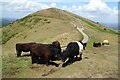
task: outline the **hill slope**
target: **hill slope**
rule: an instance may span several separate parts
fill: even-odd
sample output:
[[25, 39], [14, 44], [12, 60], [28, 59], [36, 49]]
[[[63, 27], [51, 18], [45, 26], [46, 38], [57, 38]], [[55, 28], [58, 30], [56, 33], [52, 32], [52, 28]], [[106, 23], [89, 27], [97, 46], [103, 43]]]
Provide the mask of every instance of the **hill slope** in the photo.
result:
[[[107, 77], [117, 77], [118, 70], [117, 65], [118, 67], [118, 37], [117, 32], [111, 31], [113, 30], [108, 29], [103, 26], [92, 21], [76, 15], [66, 11], [54, 8], [50, 8], [48, 9], [42, 10], [29, 15], [12, 23], [11, 23], [2, 29], [3, 30], [3, 34], [2, 38], [3, 38], [2, 44], [3, 48], [3, 77], [37, 77], [62, 77], [60, 78], [68, 77], [77, 78], [102, 77], [100, 78]], [[50, 43], [56, 40], [60, 41], [62, 47], [66, 46], [70, 41], [82, 40], [82, 35], [74, 28], [72, 23], [76, 24], [79, 27], [84, 27], [84, 31], [89, 37], [87, 48], [83, 53], [83, 60], [79, 61], [76, 62], [71, 65], [64, 68], [60, 67], [57, 68], [53, 66], [37, 65], [33, 65], [32, 66], [30, 57], [16, 58], [15, 45], [18, 42], [35, 42], [46, 43]], [[93, 42], [101, 42], [105, 39], [109, 40], [110, 44], [110, 46], [109, 47], [105, 47], [103, 46], [99, 48], [96, 48], [92, 47]], [[63, 65], [62, 64], [61, 60], [57, 62], [61, 64], [59, 65]], [[44, 74], [48, 75], [44, 76]]]

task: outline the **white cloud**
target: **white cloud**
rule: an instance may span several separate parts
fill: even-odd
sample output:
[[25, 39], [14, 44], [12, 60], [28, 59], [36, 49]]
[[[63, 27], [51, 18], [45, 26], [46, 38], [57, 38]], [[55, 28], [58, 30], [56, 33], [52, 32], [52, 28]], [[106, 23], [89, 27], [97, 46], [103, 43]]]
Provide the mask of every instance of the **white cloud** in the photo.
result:
[[89, 5], [86, 5], [82, 8], [84, 8], [84, 11], [91, 12], [91, 13], [95, 13], [103, 15], [110, 15], [111, 10], [112, 9], [108, 7], [106, 3], [100, 0], [89, 0], [91, 1], [87, 4]]
[[56, 7], [58, 5], [56, 3], [52, 3], [51, 6], [52, 7]]
[[118, 12], [117, 7], [114, 7], [111, 15], [118, 15]]
[[78, 7], [75, 5], [73, 5], [72, 8], [75, 9]]
[[117, 20], [118, 14], [117, 6], [113, 8], [112, 8], [107, 5], [108, 4], [102, 1], [104, 0], [89, 0], [88, 4], [80, 5], [72, 5], [71, 7], [69, 6], [62, 6], [62, 9], [72, 12], [76, 14], [87, 18], [93, 20], [98, 21], [102, 22], [100, 21], [109, 22], [117, 22], [118, 18]]
[[80, 6], [78, 6], [78, 10], [82, 10], [82, 7]]
[[4, 5], [4, 9], [8, 10], [6, 11], [12, 11], [10, 10], [18, 12], [19, 11], [20, 12], [24, 11], [25, 12], [37, 11], [38, 10], [49, 8], [50, 6], [40, 3], [34, 1], [26, 0], [20, 0], [22, 1], [16, 0], [14, 0], [10, 2], [5, 6]]
[[60, 8], [63, 10], [71, 11], [71, 8], [67, 6], [66, 7], [65, 5]]
[[67, 6], [62, 6], [62, 9], [67, 9]]
[[101, 0], [89, 0], [89, 3], [82, 6], [78, 5], [80, 6], [75, 5], [71, 6], [71, 11], [76, 13], [77, 14], [81, 14], [82, 13], [87, 14], [85, 15], [89, 18], [94, 18], [102, 16], [117, 16], [118, 14], [117, 7], [115, 7], [112, 9], [104, 2]]
[[86, 17], [91, 18], [95, 18], [97, 17], [93, 15], [89, 15]]

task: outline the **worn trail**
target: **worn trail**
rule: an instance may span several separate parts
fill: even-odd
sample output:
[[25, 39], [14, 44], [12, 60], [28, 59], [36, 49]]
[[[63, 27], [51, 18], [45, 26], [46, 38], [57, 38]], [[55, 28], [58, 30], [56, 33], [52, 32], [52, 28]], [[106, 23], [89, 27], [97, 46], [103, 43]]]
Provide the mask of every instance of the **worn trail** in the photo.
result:
[[81, 28], [76, 25], [73, 23], [72, 23], [74, 26], [83, 36], [84, 37], [82, 41], [83, 43], [87, 43], [89, 38], [88, 35], [83, 32], [84, 29], [83, 26]]

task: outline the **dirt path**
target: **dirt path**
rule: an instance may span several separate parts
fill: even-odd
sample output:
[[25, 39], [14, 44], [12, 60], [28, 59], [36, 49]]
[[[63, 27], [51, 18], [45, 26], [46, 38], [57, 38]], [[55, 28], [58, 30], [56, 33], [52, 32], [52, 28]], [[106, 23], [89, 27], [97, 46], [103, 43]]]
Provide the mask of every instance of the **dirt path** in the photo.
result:
[[83, 36], [84, 37], [82, 41], [83, 43], [87, 43], [88, 41], [88, 36], [83, 32], [84, 28], [81, 28], [77, 27], [77, 29]]
[[89, 38], [87, 35], [88, 34], [86, 34], [82, 31], [84, 30], [83, 25], [81, 28], [76, 25], [77, 24], [72, 23], [74, 26], [83, 36], [84, 37], [82, 41], [83, 43], [87, 43]]
[[[73, 21], [73, 22], [70, 22], [74, 25], [74, 26], [83, 36], [84, 37], [82, 41], [83, 43], [87, 43], [88, 41], [88, 36], [82, 31], [84, 30], [83, 26], [79, 19], [77, 19], [74, 17], [68, 14], [64, 13], [65, 14], [73, 19]], [[78, 22], [80, 26], [82, 26], [81, 28], [77, 26], [77, 25], [73, 23], [74, 22]]]

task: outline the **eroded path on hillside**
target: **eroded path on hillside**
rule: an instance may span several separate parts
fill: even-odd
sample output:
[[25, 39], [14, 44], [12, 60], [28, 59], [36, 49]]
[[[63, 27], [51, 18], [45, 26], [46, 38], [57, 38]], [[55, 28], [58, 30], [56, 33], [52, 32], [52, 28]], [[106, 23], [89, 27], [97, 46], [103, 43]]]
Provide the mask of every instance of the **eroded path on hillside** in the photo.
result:
[[[84, 28], [82, 24], [79, 19], [76, 18], [68, 14], [64, 13], [65, 14], [73, 19], [73, 21], [71, 22], [74, 26], [83, 36], [84, 37], [82, 41], [83, 43], [87, 43], [89, 38], [90, 37], [86, 36], [88, 35], [83, 32]], [[80, 25], [78, 26], [74, 23], [72, 22], [76, 22]]]
[[88, 35], [83, 32], [84, 29], [83, 26], [81, 28], [76, 25], [77, 24], [72, 23], [74, 26], [83, 36], [84, 37], [82, 41], [83, 43], [87, 43], [89, 38]]

